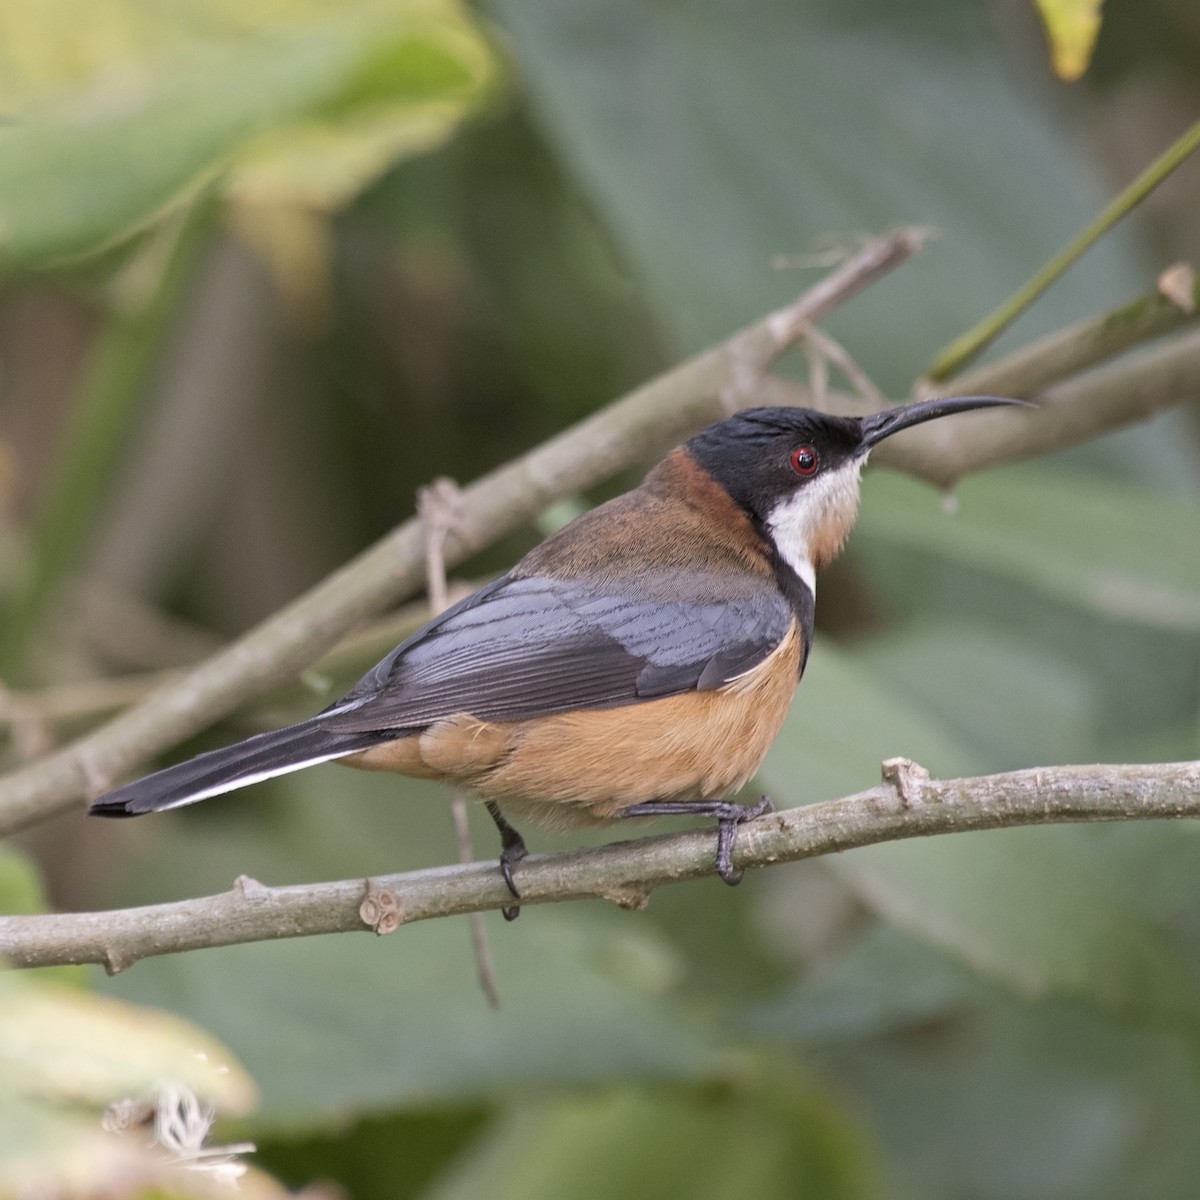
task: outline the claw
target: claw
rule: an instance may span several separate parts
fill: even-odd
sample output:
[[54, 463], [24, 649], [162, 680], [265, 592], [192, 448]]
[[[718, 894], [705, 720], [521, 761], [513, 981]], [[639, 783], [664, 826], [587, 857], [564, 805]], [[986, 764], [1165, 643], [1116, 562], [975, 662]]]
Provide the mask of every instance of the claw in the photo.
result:
[[[519, 900], [522, 896], [515, 883], [513, 872], [513, 867], [526, 856], [527, 850], [522, 840], [518, 838], [517, 842], [504, 846], [501, 853], [499, 862], [501, 871], [506, 885], [513, 897]], [[502, 909], [502, 914], [505, 920], [510, 922], [516, 920], [520, 914], [520, 907], [516, 904]]]
[[623, 816], [700, 815], [716, 818], [718, 823], [718, 834], [715, 864], [718, 875], [728, 886], [735, 886], [741, 881], [743, 872], [734, 869], [732, 862], [732, 848], [738, 825], [772, 811], [772, 802], [768, 796], [764, 796], [755, 804], [745, 805], [734, 802], [684, 802], [675, 801], [653, 802], [631, 806], [621, 812]]
[[727, 811], [718, 816], [718, 838], [716, 858], [716, 870], [723, 882], [729, 886], [737, 886], [742, 880], [744, 872], [733, 868], [731, 856], [734, 839], [739, 824], [756, 818], [771, 810], [772, 802], [768, 796], [763, 796], [755, 805], [728, 804]]
[[[521, 835], [504, 817], [497, 805], [493, 802], [487, 802], [486, 808], [500, 832], [502, 848], [499, 861], [500, 868], [507, 888], [514, 898], [520, 899], [521, 895], [516, 885], [513, 872], [514, 868], [527, 854], [527, 848]], [[520, 906], [512, 905], [501, 910], [504, 919], [510, 922], [516, 920], [520, 913]]]

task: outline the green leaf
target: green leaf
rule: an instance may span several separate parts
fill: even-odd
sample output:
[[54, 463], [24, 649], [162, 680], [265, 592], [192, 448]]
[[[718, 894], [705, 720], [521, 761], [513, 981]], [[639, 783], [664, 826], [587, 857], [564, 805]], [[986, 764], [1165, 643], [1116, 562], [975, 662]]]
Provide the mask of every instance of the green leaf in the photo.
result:
[[38, 871], [29, 858], [13, 847], [0, 843], [0, 914], [25, 914], [44, 911], [45, 901], [41, 880]]
[[880, 1035], [946, 1018], [991, 1000], [998, 994], [967, 965], [946, 955], [928, 942], [883, 925], [876, 925], [823, 968], [794, 982], [784, 994], [752, 1009], [737, 1024], [760, 1036], [810, 1045], [818, 1041]]
[[29, 1101], [0, 1086], [0, 1196], [87, 1194], [85, 1189], [121, 1182], [127, 1190], [116, 1194], [137, 1196], [137, 1184], [145, 1182], [151, 1166], [145, 1153], [106, 1134], [101, 1128], [98, 1112], [85, 1117], [44, 1104]]
[[752, 1091], [706, 1094], [678, 1089], [628, 1090], [550, 1103], [526, 1103], [504, 1117], [476, 1153], [441, 1186], [434, 1188], [428, 1200], [459, 1200], [486, 1195], [495, 1200], [622, 1200], [633, 1195], [646, 1200], [748, 1200], [797, 1199], [850, 1200], [873, 1195], [869, 1149], [829, 1093], [796, 1070]]
[[1100, 13], [1102, 0], [1036, 0], [1036, 6], [1042, 18], [1050, 43], [1054, 71], [1060, 79], [1071, 81], [1078, 79], [1087, 69], [1100, 27]]
[[[911, 223], [937, 227], [943, 236], [913, 262], [837, 314], [830, 326], [885, 389], [902, 392], [923, 367], [929, 353], [1003, 298], [1097, 210], [1104, 193], [1079, 146], [1016, 74], [981, 9], [951, 0], [920, 0], [895, 9], [872, 0], [748, 0], [744, 3], [639, 4], [609, 0], [493, 0], [541, 116], [648, 287], [660, 318], [685, 349], [704, 347], [808, 285], [811, 274], [771, 268], [774, 258], [810, 252], [819, 239]], [[1128, 231], [1119, 231], [1093, 250], [1040, 304], [1034, 322], [1045, 330], [1095, 308], [1098, 295], [1120, 300], [1144, 286]]]
[[245, 1113], [257, 1098], [252, 1080], [216, 1040], [175, 1016], [32, 977], [2, 971], [0, 977], [0, 1077], [5, 1088], [17, 1094], [102, 1106], [116, 1099], [144, 1094], [166, 1078], [178, 1083], [231, 1114]]
[[694, 1077], [714, 1071], [717, 1061], [711, 1047], [667, 999], [645, 989], [658, 986], [656, 972], [646, 973], [646, 960], [661, 956], [631, 927], [616, 935], [559, 919], [545, 908], [512, 926], [488, 921], [502, 1010], [490, 1011], [476, 984], [465, 924], [443, 920], [405, 928], [385, 940], [349, 935], [233, 948], [149, 961], [105, 986], [114, 992], [173, 1009], [212, 1029], [239, 1053], [263, 1090], [262, 1122], [269, 1128], [305, 1128], [339, 1115], [435, 1104], [461, 1104], [526, 1088], [633, 1077]]
[[1194, 496], [1159, 492], [1111, 479], [1101, 484], [1077, 477], [1063, 478], [1026, 468], [976, 474], [957, 486], [954, 516], [947, 516], [928, 487], [895, 473], [871, 472], [864, 484], [863, 514], [855, 540], [875, 539], [1003, 574], [1104, 617], [1171, 632], [1200, 633], [1200, 509]]
[[785, 723], [759, 775], [777, 805], [788, 806], [830, 799], [874, 786], [880, 780], [880, 763], [899, 755], [919, 761], [935, 774], [946, 776], [970, 774], [977, 763], [936, 718], [894, 698], [846, 654], [828, 641], [817, 641]]
[[297, 1184], [319, 1179], [335, 1182], [343, 1193], [358, 1200], [423, 1200], [428, 1187], [480, 1133], [490, 1115], [482, 1110], [448, 1110], [440, 1108], [430, 1112], [393, 1114], [359, 1120], [349, 1129], [343, 1124], [331, 1125], [298, 1139], [284, 1134], [276, 1140], [256, 1134], [256, 1160], [279, 1177]]
[[1200, 1116], [1193, 1057], [1179, 1040], [1153, 1033], [1117, 1028], [1074, 1006], [1013, 1004], [927, 1029], [914, 1037], [825, 1044], [816, 1053], [825, 1071], [856, 1098], [882, 1146], [890, 1179], [907, 1179], [912, 1197], [986, 1197], [990, 1200], [1125, 1200], [1133, 1195], [1151, 1200], [1184, 1200], [1193, 1194], [1200, 1153], [1191, 1132]]
[[857, 647], [855, 657], [978, 749], [990, 770], [1054, 761], [1188, 758], [1200, 751], [1200, 675], [1200, 512], [1194, 499], [1109, 480], [1102, 487], [1079, 477], [1064, 479], [1025, 469], [984, 474], [961, 484], [953, 517], [941, 511], [934, 493], [899, 477], [873, 472], [866, 482], [863, 519], [850, 548], [880, 599], [904, 625], [888, 638]]
[[351, 8], [327, 2], [298, 6], [282, 17], [275, 5], [177, 6], [160, 12], [109, 0], [112, 28], [100, 28], [74, 4], [56, 10], [57, 25], [34, 0], [6, 6], [10, 57], [24, 70], [2, 99], [13, 115], [0, 131], [0, 262], [32, 267], [96, 251], [126, 237], [224, 171], [228, 188], [244, 198], [338, 207], [397, 158], [442, 140], [483, 95], [492, 75], [490, 52], [461, 11], [449, 0], [383, 0]]
[[945, 726], [988, 770], [1017, 769], [1037, 762], [1094, 761], [1106, 753], [1102, 737], [1104, 696], [1095, 673], [1042, 638], [1022, 638], [1018, 629], [987, 625], [984, 618], [957, 621], [944, 614], [935, 620], [915, 619], [902, 630], [855, 647], [851, 659], [881, 684], [905, 695], [910, 705]]
[[931, 942], [1020, 996], [1074, 999], [1122, 1021], [1183, 1031], [1189, 1038], [1200, 1040], [1200, 974], [1194, 957], [1156, 925], [1125, 904], [1091, 863], [1070, 829], [1007, 829], [947, 838], [913, 839], [885, 846], [868, 847], [847, 856], [838, 865], [880, 914], [897, 926]]

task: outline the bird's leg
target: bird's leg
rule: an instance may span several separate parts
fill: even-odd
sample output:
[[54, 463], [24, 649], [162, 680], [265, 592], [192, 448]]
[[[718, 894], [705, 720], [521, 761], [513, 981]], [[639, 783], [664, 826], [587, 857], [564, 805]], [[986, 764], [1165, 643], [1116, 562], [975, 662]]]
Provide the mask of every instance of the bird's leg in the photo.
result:
[[772, 804], [769, 796], [763, 796], [757, 803], [746, 805], [729, 801], [668, 801], [637, 804], [622, 810], [621, 817], [680, 815], [708, 816], [718, 821], [716, 868], [721, 879], [729, 886], [736, 886], [741, 880], [743, 872], [734, 870], [731, 859], [732, 846], [737, 827], [740, 823], [752, 820], [772, 810]]
[[[521, 835], [506, 819], [495, 802], [487, 801], [485, 806], [500, 834], [501, 842], [500, 868], [508, 889], [515, 898], [520, 899], [520, 893], [515, 884], [512, 868], [527, 855], [527, 848]], [[503, 908], [502, 913], [506, 921], [514, 921], [520, 914], [520, 907], [515, 905]]]

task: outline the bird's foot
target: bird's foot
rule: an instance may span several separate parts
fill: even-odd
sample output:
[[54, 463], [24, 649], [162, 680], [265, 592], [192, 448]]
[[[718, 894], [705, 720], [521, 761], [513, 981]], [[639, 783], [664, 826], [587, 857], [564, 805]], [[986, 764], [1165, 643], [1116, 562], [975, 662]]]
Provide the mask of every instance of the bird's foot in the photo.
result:
[[[514, 879], [513, 869], [528, 853], [526, 845], [521, 835], [505, 818], [496, 803], [488, 801], [486, 807], [500, 834], [502, 847], [499, 861], [500, 869], [506, 885], [513, 897], [519, 900], [521, 896]], [[520, 908], [517, 904], [501, 909], [505, 921], [514, 921], [520, 914]]]
[[773, 804], [767, 795], [754, 804], [742, 804], [730, 801], [710, 802], [665, 801], [634, 805], [622, 811], [621, 816], [697, 815], [715, 818], [719, 824], [715, 865], [718, 875], [728, 886], [735, 886], [741, 882], [743, 873], [732, 866], [732, 848], [738, 825], [770, 812]]
[[[499, 861], [501, 871], [506, 885], [513, 897], [519, 900], [522, 896], [514, 881], [513, 867], [527, 856], [527, 849], [522, 838], [517, 834], [514, 842], [503, 845]], [[510, 922], [518, 918], [521, 910], [519, 905], [511, 905], [500, 910], [505, 920]]]
[[746, 804], [730, 803], [726, 805], [728, 812], [718, 815], [718, 841], [716, 859], [716, 867], [719, 877], [729, 886], [736, 886], [742, 881], [743, 871], [733, 869], [731, 858], [733, 843], [738, 825], [743, 822], [753, 820], [771, 811], [772, 803], [769, 796], [764, 795], [755, 804]]

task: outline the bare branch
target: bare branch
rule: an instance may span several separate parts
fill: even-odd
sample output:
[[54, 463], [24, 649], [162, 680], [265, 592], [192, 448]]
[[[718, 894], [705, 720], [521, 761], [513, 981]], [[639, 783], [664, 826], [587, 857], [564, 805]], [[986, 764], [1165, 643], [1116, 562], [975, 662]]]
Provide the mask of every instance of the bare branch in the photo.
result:
[[[495, 863], [477, 863], [338, 882], [269, 887], [242, 877], [228, 893], [172, 903], [109, 912], [0, 917], [0, 955], [19, 967], [95, 962], [117, 972], [145, 957], [224, 945], [337, 932], [391, 929], [421, 920], [501, 908], [512, 901]], [[1067, 822], [1200, 816], [1200, 762], [1148, 765], [1096, 765], [1040, 768], [982, 777], [937, 781], [906, 759], [884, 763], [885, 784], [844, 799], [773, 813], [739, 827], [734, 852], [735, 866], [751, 868], [834, 853], [889, 840], [1003, 827]], [[639, 906], [653, 888], [714, 873], [713, 833], [696, 831], [614, 844], [570, 854], [528, 857], [519, 867], [523, 906], [587, 898], [607, 898], [626, 906]], [[379, 897], [385, 898], [389, 921], [378, 921]]]

